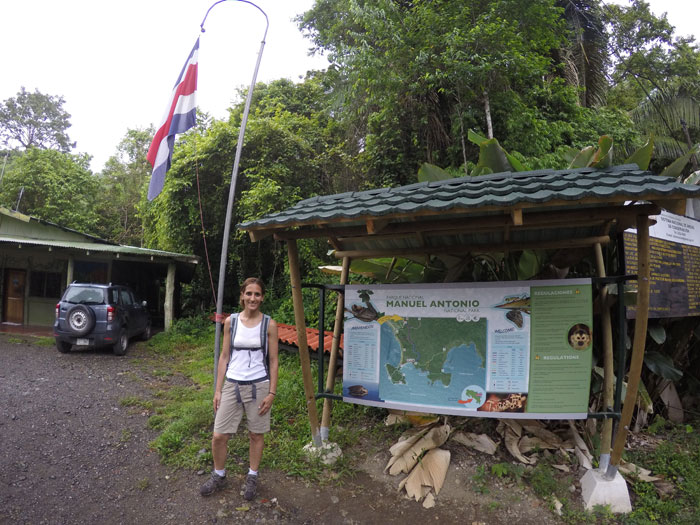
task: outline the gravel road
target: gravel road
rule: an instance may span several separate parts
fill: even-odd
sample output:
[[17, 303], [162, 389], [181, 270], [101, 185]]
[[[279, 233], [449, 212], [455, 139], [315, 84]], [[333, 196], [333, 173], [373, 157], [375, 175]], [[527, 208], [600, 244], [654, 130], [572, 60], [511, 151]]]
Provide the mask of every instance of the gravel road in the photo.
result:
[[173, 470], [160, 464], [157, 453], [150, 450], [148, 444], [157, 434], [147, 427], [148, 414], [120, 405], [119, 400], [131, 395], [149, 399], [153, 394], [148, 385], [157, 379], [148, 374], [150, 357], [144, 344], [132, 344], [125, 357], [116, 357], [107, 350], [77, 351], [62, 355], [53, 347], [33, 345], [33, 338], [0, 334], [0, 524], [50, 524], [273, 523], [404, 524], [433, 522], [479, 524], [520, 523], [557, 523], [542, 503], [521, 495], [513, 500], [513, 504], [496, 512], [486, 509], [483, 496], [467, 489], [478, 458], [456, 458], [436, 508], [427, 509], [398, 495], [397, 480], [381, 473], [389, 454], [385, 452], [363, 459], [363, 470], [341, 485], [317, 487], [275, 471], [262, 471], [259, 497], [249, 504], [240, 496], [241, 477], [230, 476], [228, 489], [207, 499], [199, 496], [198, 488], [205, 478], [195, 472]]

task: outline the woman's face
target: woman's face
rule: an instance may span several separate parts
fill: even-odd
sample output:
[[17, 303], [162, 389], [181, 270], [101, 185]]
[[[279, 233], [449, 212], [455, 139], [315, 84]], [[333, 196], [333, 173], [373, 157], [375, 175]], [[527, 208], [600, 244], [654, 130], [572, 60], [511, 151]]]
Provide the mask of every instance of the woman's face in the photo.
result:
[[260, 285], [253, 283], [248, 285], [241, 293], [241, 300], [245, 309], [252, 310], [257, 310], [262, 302], [264, 297]]

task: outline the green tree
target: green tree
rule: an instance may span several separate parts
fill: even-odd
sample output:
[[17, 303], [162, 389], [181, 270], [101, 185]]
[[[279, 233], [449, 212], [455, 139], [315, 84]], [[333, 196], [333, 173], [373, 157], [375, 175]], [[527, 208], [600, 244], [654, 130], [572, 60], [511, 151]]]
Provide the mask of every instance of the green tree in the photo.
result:
[[356, 130], [359, 164], [369, 177], [368, 186], [403, 184], [414, 181], [418, 166], [425, 161], [448, 167], [466, 165], [479, 151], [466, 140], [468, 128], [486, 130], [486, 136], [498, 136], [509, 147], [529, 156], [546, 154], [561, 145], [570, 143], [576, 131], [574, 121], [581, 121], [583, 115], [578, 109], [577, 89], [560, 81], [560, 67], [552, 59], [556, 51], [567, 45], [568, 34], [563, 9], [552, 0], [521, 2], [510, 0], [482, 0], [474, 2], [401, 2], [393, 0], [321, 0], [300, 19], [300, 26], [310, 34], [317, 49], [325, 51], [332, 63], [329, 75], [335, 81], [331, 91], [336, 97], [338, 110], [334, 116], [344, 121], [346, 130]]
[[117, 147], [116, 154], [110, 157], [98, 178], [101, 190], [98, 195], [102, 212], [98, 226], [101, 237], [123, 244], [139, 246], [143, 239], [143, 227], [138, 212], [138, 207], [150, 177], [151, 167], [146, 157], [154, 131], [152, 127], [147, 129], [129, 129]]
[[27, 92], [23, 86], [16, 96], [5, 100], [0, 106], [0, 137], [6, 145], [11, 147], [51, 149], [68, 152], [75, 147], [75, 143], [71, 143], [66, 131], [70, 126], [70, 115], [63, 109], [64, 97], [41, 94], [37, 89], [34, 93]]
[[606, 19], [601, 4], [600, 0], [559, 0], [556, 4], [564, 10], [564, 17], [570, 29], [570, 35], [565, 45], [555, 52], [555, 57], [565, 79], [572, 85], [579, 89], [580, 104], [585, 107], [594, 107], [603, 105], [609, 85], [607, 74], [610, 64], [610, 60], [608, 56], [608, 37], [605, 26]]
[[24, 154], [15, 156], [7, 166], [0, 191], [0, 202], [3, 206], [70, 228], [86, 233], [95, 234], [101, 211], [97, 207], [98, 184], [96, 179], [89, 170], [89, 157], [85, 154], [77, 155], [51, 150], [30, 148]]
[[[227, 304], [237, 304], [237, 291], [234, 284], [251, 275], [261, 276], [272, 290], [286, 290], [284, 245], [268, 238], [253, 244], [244, 233], [235, 231], [235, 224], [287, 208], [302, 198], [335, 191], [333, 173], [343, 164], [342, 147], [343, 134], [328, 113], [324, 101], [323, 74], [298, 84], [282, 80], [256, 86], [241, 157], [228, 257], [226, 297]], [[188, 132], [177, 144], [163, 192], [153, 202], [141, 201], [140, 212], [143, 219], [145, 243], [148, 247], [196, 254], [209, 261], [215, 276], [218, 272], [232, 167], [243, 106], [241, 102], [231, 109], [229, 121], [214, 121]], [[202, 265], [194, 279], [189, 306], [196, 309], [205, 309], [213, 304], [210, 280], [206, 265]], [[305, 264], [313, 265], [314, 253], [323, 254], [325, 250], [313, 248], [312, 253], [305, 253]]]

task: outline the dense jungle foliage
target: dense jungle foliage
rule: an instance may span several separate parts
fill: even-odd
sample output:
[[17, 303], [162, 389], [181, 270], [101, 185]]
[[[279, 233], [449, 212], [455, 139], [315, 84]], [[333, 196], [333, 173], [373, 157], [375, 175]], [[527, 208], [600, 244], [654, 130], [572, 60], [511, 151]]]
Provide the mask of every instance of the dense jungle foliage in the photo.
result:
[[[479, 147], [468, 139], [469, 130], [498, 139], [501, 145], [530, 169], [568, 167], [561, 152], [595, 144], [603, 133], [614, 138], [615, 161], [620, 162], [654, 134], [655, 153], [651, 169], [658, 172], [700, 139], [700, 51], [693, 39], [677, 36], [665, 18], [653, 15], [643, 0], [623, 6], [605, 5], [600, 0], [479, 0], [473, 1], [319, 0], [297, 20], [314, 50], [330, 57], [327, 71], [309, 71], [301, 83], [283, 79], [256, 85], [241, 160], [233, 225], [289, 207], [301, 199], [315, 195], [415, 183], [419, 167], [427, 161], [456, 176], [471, 172], [478, 158]], [[70, 116], [62, 109], [63, 98], [22, 91], [0, 105], [0, 137], [7, 145], [0, 205], [15, 209], [19, 193], [23, 192], [19, 211], [121, 243], [194, 254], [208, 261], [217, 276], [232, 166], [246, 91], [242, 89], [226, 120], [200, 115], [197, 127], [179, 137], [163, 193], [151, 203], [144, 197], [151, 169], [145, 158], [154, 129], [129, 129], [101, 173], [90, 172], [87, 158], [71, 153], [67, 131]], [[259, 275], [269, 284], [272, 312], [281, 322], [293, 321], [284, 245], [267, 238], [256, 244], [234, 228], [228, 253], [226, 305], [231, 309], [236, 304], [237, 284], [247, 275]], [[216, 302], [205, 263], [183, 295], [186, 313], [210, 312]], [[311, 241], [300, 246], [305, 281], [329, 280], [318, 273], [318, 265], [333, 263], [324, 243]]]

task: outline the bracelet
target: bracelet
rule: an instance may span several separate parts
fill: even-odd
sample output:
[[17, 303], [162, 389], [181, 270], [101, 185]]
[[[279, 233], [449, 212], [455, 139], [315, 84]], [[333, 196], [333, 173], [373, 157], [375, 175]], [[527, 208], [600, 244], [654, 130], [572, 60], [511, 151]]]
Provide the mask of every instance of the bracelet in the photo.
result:
[[276, 393], [272, 392], [268, 392], [268, 394], [270, 394], [274, 396], [276, 396]]

